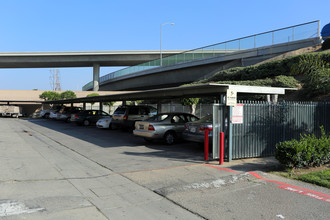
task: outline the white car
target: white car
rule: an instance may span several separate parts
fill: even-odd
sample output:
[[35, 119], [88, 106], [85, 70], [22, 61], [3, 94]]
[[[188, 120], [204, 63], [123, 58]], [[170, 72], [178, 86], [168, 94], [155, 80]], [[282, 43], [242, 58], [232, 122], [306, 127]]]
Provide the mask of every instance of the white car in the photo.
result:
[[52, 110], [54, 111], [50, 111], [49, 118], [52, 119], [56, 119], [57, 118], [58, 110]]
[[98, 128], [109, 129], [109, 128], [111, 129], [110, 125], [112, 120], [111, 116], [110, 118], [102, 118], [97, 121], [96, 126]]

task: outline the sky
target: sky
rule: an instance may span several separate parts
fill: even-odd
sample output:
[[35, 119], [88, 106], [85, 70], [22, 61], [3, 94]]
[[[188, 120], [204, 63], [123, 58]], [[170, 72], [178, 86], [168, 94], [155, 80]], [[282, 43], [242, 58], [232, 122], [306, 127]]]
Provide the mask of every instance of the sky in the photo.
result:
[[[168, 0], [164, 1], [150, 0], [46, 0], [0, 0], [0, 52], [27, 52], [50, 51], [111, 51], [134, 50], [160, 50], [160, 25], [166, 23], [175, 23], [175, 25], [164, 25], [162, 33], [162, 50], [188, 50], [247, 36], [316, 20], [320, 20], [322, 27], [330, 22], [330, 0], [313, 1], [309, 0], [276, 0], [271, 1], [259, 0], [238, 0], [234, 1], [226, 0]], [[0, 69], [0, 90], [52, 90], [50, 80], [51, 68], [27, 69]], [[92, 67], [86, 68], [57, 68], [60, 73], [62, 90], [81, 90], [82, 86], [92, 80]], [[101, 67], [100, 76], [104, 75], [123, 67]]]

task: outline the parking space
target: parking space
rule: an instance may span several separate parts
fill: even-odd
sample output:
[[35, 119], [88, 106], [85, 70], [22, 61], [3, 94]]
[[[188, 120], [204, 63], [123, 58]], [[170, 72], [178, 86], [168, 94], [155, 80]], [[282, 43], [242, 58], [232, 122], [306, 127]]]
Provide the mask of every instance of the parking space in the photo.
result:
[[179, 141], [179, 142], [170, 146], [161, 141], [157, 141], [150, 143], [145, 141], [143, 138], [135, 136], [130, 132], [119, 129], [113, 130], [103, 129], [99, 129], [94, 126], [79, 126], [74, 123], [67, 123], [60, 121], [45, 119], [30, 119], [26, 120], [20, 120], [32, 130], [29, 132], [37, 132], [45, 136], [58, 142], [64, 146], [85, 156], [103, 165], [112, 169], [117, 172], [134, 171], [150, 169], [155, 169], [186, 165], [203, 163], [203, 148], [198, 144]]
[[221, 167], [214, 163], [204, 164], [203, 152], [197, 144], [182, 143], [169, 146], [162, 143], [146, 144], [142, 139], [120, 130], [105, 130], [52, 120], [42, 119], [30, 119], [0, 118], [0, 148], [1, 152], [0, 169], [0, 218], [7, 215], [12, 219], [132, 219], [276, 219], [280, 216], [291, 219], [328, 219], [329, 189], [278, 177], [270, 174], [250, 172], [264, 167], [270, 162], [263, 159], [257, 160], [233, 161]]

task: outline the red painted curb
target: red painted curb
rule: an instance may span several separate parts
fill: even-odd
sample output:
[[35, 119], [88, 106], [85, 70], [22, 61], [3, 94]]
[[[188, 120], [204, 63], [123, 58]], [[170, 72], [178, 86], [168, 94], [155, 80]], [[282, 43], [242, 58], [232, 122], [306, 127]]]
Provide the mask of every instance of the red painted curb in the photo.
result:
[[[262, 177], [258, 174], [254, 172], [250, 171], [251, 172], [247, 172], [256, 178], [261, 180], [278, 184], [280, 185], [276, 187], [283, 189], [293, 192], [308, 196], [316, 199], [330, 203], [330, 196], [326, 194], [315, 191], [300, 187], [291, 185], [289, 184], [278, 181], [272, 180], [267, 179]], [[206, 166], [234, 173], [240, 173], [240, 172], [226, 168], [219, 167], [207, 164], [203, 164]]]
[[262, 177], [258, 174], [254, 172], [247, 172], [250, 174], [254, 176], [255, 178], [260, 179], [265, 181], [274, 183], [279, 184], [278, 188], [279, 188], [294, 192], [311, 197], [317, 199], [330, 203], [330, 197], [329, 195], [318, 192], [304, 188], [296, 186], [295, 186], [278, 181], [277, 181], [266, 179]]

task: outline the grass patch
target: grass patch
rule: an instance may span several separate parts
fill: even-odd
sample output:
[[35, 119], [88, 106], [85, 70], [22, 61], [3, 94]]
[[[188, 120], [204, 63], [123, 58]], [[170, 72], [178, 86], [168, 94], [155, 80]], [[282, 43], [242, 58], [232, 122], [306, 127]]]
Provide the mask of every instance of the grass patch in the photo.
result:
[[314, 184], [328, 188], [330, 188], [330, 169], [329, 169], [321, 171], [315, 172], [313, 172], [309, 173], [300, 175], [295, 178], [295, 179], [310, 183]]
[[281, 171], [277, 171], [271, 172], [271, 173], [287, 178], [301, 181], [314, 184], [317, 185], [330, 189], [330, 166], [328, 165], [322, 165], [324, 166], [307, 168], [293, 169], [288, 169], [290, 168]]

